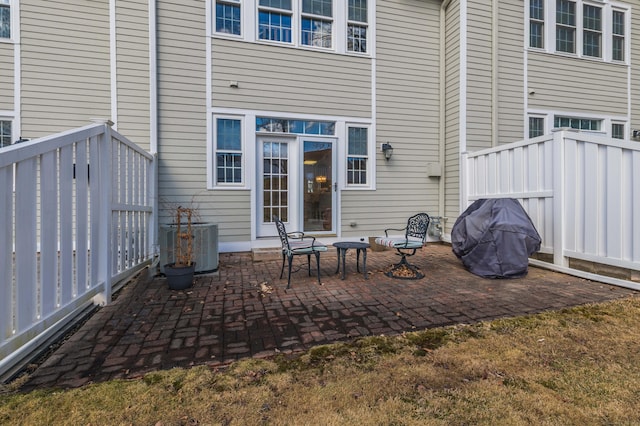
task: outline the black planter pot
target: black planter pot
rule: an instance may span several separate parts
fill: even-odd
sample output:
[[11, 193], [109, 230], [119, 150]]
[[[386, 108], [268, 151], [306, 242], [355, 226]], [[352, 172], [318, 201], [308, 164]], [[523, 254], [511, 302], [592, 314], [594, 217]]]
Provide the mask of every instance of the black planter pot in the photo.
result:
[[189, 288], [193, 285], [193, 280], [195, 269], [195, 262], [190, 266], [185, 266], [175, 267], [173, 263], [164, 266], [164, 272], [167, 278], [168, 287], [172, 290], [183, 290]]

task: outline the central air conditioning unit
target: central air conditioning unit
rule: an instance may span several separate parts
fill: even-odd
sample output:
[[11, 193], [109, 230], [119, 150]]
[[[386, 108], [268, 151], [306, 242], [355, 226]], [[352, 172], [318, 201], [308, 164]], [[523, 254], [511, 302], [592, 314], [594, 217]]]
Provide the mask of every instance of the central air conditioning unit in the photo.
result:
[[[219, 262], [218, 243], [218, 224], [202, 223], [204, 224], [192, 224], [192, 229], [194, 236], [193, 244], [194, 252], [194, 260], [196, 264], [195, 273], [205, 273], [217, 271]], [[159, 264], [161, 273], [164, 273], [164, 265], [175, 261], [174, 255], [174, 251], [176, 236], [176, 225], [160, 225], [159, 239], [160, 251], [160, 259]]]

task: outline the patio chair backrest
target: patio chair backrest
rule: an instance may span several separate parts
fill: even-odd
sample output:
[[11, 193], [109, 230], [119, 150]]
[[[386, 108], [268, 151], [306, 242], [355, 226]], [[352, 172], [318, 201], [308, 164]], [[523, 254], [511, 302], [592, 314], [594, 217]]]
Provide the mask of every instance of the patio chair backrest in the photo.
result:
[[411, 237], [420, 239], [424, 243], [426, 239], [428, 226], [430, 221], [429, 215], [425, 213], [418, 213], [408, 219], [406, 230], [406, 235], [407, 241]]
[[286, 228], [284, 224], [279, 217], [274, 215], [272, 219], [275, 223], [281, 242], [283, 251], [284, 250], [290, 250], [289, 242], [287, 233]]

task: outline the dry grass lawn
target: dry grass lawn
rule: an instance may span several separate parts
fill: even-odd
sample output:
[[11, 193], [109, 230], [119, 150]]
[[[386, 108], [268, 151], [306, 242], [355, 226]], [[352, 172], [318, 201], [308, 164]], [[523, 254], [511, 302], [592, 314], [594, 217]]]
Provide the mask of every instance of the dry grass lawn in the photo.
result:
[[313, 425], [609, 425], [640, 424], [640, 317], [640, 298], [629, 299], [525, 317], [411, 333], [395, 337], [375, 336], [348, 343], [318, 347], [295, 359], [248, 360], [236, 363], [225, 370], [217, 371], [204, 367], [155, 372], [140, 380], [100, 383], [69, 391], [43, 390], [24, 394], [5, 388], [0, 398], [0, 424], [7, 425]]

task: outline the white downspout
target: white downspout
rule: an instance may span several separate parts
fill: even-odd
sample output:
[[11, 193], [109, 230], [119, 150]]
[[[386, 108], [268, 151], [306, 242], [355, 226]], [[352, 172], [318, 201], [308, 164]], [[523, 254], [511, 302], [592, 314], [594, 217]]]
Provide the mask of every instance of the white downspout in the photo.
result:
[[498, 135], [498, 68], [499, 64], [498, 57], [498, 23], [499, 19], [498, 8], [498, 0], [492, 0], [492, 38], [491, 42], [492, 68], [491, 73], [492, 79], [491, 83], [492, 87], [491, 104], [491, 146], [494, 147], [499, 144]]
[[445, 163], [446, 157], [445, 153], [446, 145], [445, 140], [446, 134], [445, 130], [446, 126], [446, 98], [445, 94], [446, 84], [445, 78], [446, 68], [445, 63], [446, 57], [445, 53], [446, 45], [445, 41], [446, 33], [446, 10], [451, 2], [451, 0], [444, 0], [441, 5], [440, 11], [439, 58], [439, 162], [441, 166], [441, 174], [439, 181], [438, 214], [441, 218], [445, 216], [445, 199], [446, 167]]
[[159, 259], [159, 242], [158, 238], [159, 222], [159, 209], [158, 194], [159, 190], [158, 167], [158, 108], [157, 101], [158, 97], [157, 70], [157, 29], [156, 6], [156, 0], [149, 0], [148, 6], [149, 32], [149, 75], [150, 95], [149, 114], [150, 112], [149, 147], [150, 153], [154, 156], [152, 177], [154, 190], [152, 197], [152, 205], [153, 213], [150, 228], [152, 235], [150, 239], [152, 246], [152, 253]]
[[21, 97], [21, 90], [22, 82], [21, 77], [22, 73], [21, 58], [21, 37], [20, 28], [21, 24], [20, 19], [20, 2], [16, 2], [10, 6], [12, 6], [10, 11], [11, 15], [11, 36], [13, 40], [14, 54], [14, 104], [12, 132], [11, 138], [12, 142], [22, 138], [22, 120]]
[[110, 120], [114, 123], [113, 128], [117, 131], [118, 121], [118, 101], [117, 96], [118, 92], [117, 83], [117, 39], [116, 34], [117, 30], [116, 25], [117, 20], [116, 17], [116, 0], [110, 0], [109, 3], [110, 29], [110, 79], [111, 115]]

